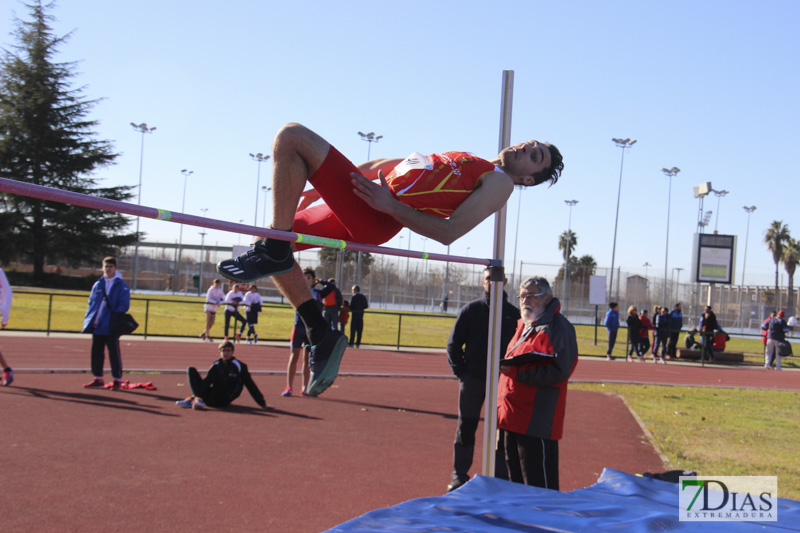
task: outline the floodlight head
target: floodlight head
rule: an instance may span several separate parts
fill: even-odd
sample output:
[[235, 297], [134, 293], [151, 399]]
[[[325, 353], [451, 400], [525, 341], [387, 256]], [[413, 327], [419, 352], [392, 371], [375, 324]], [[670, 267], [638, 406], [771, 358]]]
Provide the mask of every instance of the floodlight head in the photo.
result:
[[635, 139], [631, 139], [633, 140], [628, 140], [628, 145], [631, 146], [637, 142], [637, 140]]
[[703, 198], [709, 194], [713, 189], [710, 182], [706, 182], [694, 187], [694, 197], [700, 199], [698, 198]]

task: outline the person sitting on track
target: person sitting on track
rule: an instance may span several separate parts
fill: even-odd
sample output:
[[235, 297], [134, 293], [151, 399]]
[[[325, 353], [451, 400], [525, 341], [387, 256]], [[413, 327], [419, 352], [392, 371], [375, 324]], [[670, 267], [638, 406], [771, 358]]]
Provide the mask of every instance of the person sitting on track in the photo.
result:
[[234, 344], [228, 340], [219, 345], [220, 358], [213, 363], [204, 379], [194, 367], [187, 368], [187, 375], [192, 395], [182, 400], [177, 401], [176, 404], [184, 408], [201, 409], [207, 406], [212, 407], [226, 407], [239, 397], [245, 386], [256, 403], [263, 409], [268, 409], [267, 405], [262, 394], [250, 375], [247, 365], [234, 357]]
[[[505, 149], [491, 162], [464, 152], [449, 152], [427, 156], [416, 153], [404, 159], [379, 159], [355, 166], [319, 135], [299, 124], [289, 123], [278, 132], [273, 143], [273, 229], [376, 245], [386, 243], [404, 227], [444, 244], [450, 244], [504, 206], [516, 186], [530, 186], [557, 181], [563, 168], [562, 156], [555, 146], [535, 141], [524, 142]], [[256, 238], [250, 250], [236, 258], [220, 262], [216, 268], [220, 274], [236, 281], [248, 282], [273, 275], [275, 283], [305, 322], [312, 346], [310, 394], [317, 395], [333, 383], [348, 339], [339, 330], [331, 330], [310, 297], [300, 268], [294, 261], [292, 244], [273, 238]], [[324, 204], [306, 207], [317, 198], [323, 198]], [[303, 193], [309, 181], [316, 190]], [[310, 246], [295, 244], [296, 251]]]

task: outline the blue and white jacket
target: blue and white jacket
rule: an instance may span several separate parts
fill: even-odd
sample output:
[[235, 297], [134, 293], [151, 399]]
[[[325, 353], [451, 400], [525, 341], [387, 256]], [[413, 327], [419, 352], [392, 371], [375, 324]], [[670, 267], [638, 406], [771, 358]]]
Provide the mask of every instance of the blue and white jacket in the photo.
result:
[[[82, 333], [91, 333], [95, 335], [110, 335], [110, 320], [111, 312], [125, 313], [129, 310], [130, 302], [130, 292], [120, 273], [116, 272], [115, 277], [108, 281], [103, 275], [94, 283], [88, 302], [88, 306], [83, 325]], [[107, 303], [103, 293], [107, 293], [108, 301]]]

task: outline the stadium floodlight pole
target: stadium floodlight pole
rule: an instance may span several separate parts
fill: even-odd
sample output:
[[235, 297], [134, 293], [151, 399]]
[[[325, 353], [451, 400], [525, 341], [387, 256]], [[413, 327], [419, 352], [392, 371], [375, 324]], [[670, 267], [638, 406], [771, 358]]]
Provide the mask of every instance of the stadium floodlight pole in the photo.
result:
[[384, 136], [380, 135], [377, 135], [373, 132], [365, 134], [361, 132], [357, 132], [363, 141], [368, 142], [368, 154], [367, 161], [371, 161], [371, 145], [373, 142], [377, 143]]
[[[150, 134], [158, 128], [154, 127], [148, 127], [146, 123], [136, 124], [132, 122], [130, 123], [134, 130], [141, 133], [140, 164], [137, 194], [137, 205], [141, 205], [141, 192], [142, 184], [143, 164], [144, 138], [145, 134]], [[132, 290], [137, 290], [138, 272], [138, 258], [139, 236], [139, 231], [140, 217], [137, 217], [136, 230], [137, 239], [135, 245], [133, 268]]]
[[663, 295], [666, 304], [667, 290], [668, 256], [669, 244], [670, 208], [671, 206], [671, 179], [680, 172], [680, 168], [674, 167], [668, 169], [663, 166], [660, 170], [669, 178], [668, 199], [667, 221], [666, 238], [665, 253], [664, 288]]
[[726, 190], [718, 191], [714, 190], [713, 192], [718, 199], [718, 205], [715, 222], [715, 226], [714, 233], [717, 234], [718, 222], [719, 217], [720, 205], [721, 198], [730, 193]]
[[[201, 249], [200, 258], [198, 262], [199, 266], [198, 291], [198, 296], [201, 296], [201, 293], [203, 285], [203, 279], [204, 261], [205, 263], [204, 254], [204, 239], [207, 232], [203, 231], [199, 233], [201, 236]], [[203, 217], [206, 218], [207, 214], [208, 208], [202, 208], [199, 210], [203, 213]]]
[[250, 153], [251, 158], [258, 163], [257, 168], [257, 186], [256, 188], [255, 203], [254, 226], [257, 225], [258, 203], [258, 199], [260, 188], [260, 167], [261, 163], [269, 160], [270, 156], [265, 156], [261, 153], [254, 154]]
[[578, 200], [564, 200], [565, 204], [569, 206], [569, 217], [567, 237], [567, 245], [565, 267], [565, 296], [563, 305], [564, 311], [567, 308], [570, 295], [570, 271], [569, 266], [571, 251], [571, 221], [572, 209], [578, 202]]
[[[182, 240], [183, 224], [181, 224], [179, 234], [179, 242], [176, 257], [176, 274], [175, 278], [177, 282], [180, 272], [180, 264], [181, 258]], [[181, 172], [184, 177], [184, 184], [183, 193], [182, 208], [181, 212], [185, 212], [185, 202], [187, 186], [187, 178], [195, 172], [186, 169], [182, 169]]]
[[271, 187], [267, 187], [266, 185], [261, 187], [261, 188], [264, 193], [264, 209], [262, 221], [262, 226], [266, 228], [266, 224], [267, 202], [267, 194], [270, 190], [271, 192]]
[[684, 268], [680, 267], [675, 267], [674, 266], [673, 271], [677, 271], [677, 277], [675, 285], [674, 300], [676, 302], [678, 302], [679, 298], [680, 276], [681, 272]]
[[744, 320], [742, 316], [742, 296], [744, 288], [745, 278], [745, 273], [749, 234], [750, 219], [752, 212], [756, 210], [756, 206], [743, 206], [743, 208], [747, 213], [747, 223], [746, 238], [742, 270], [742, 279], [739, 294], [739, 316], [741, 332], [744, 333]]
[[619, 212], [623, 169], [625, 149], [629, 149], [637, 142], [636, 139], [624, 139], [612, 138], [612, 142], [614, 142], [616, 146], [622, 149], [620, 171], [616, 209], [614, 235], [612, 249], [612, 260], [611, 262], [609, 292], [609, 300], [612, 299], [614, 275], [615, 257], [618, 223], [618, 218]]

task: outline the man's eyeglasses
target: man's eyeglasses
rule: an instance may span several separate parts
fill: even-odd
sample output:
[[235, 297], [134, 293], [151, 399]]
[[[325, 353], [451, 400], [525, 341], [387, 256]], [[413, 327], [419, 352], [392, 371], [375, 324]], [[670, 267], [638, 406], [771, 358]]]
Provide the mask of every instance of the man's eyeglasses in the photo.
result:
[[523, 303], [536, 297], [542, 296], [546, 293], [538, 293], [536, 294], [532, 294], [520, 295], [519, 300]]

